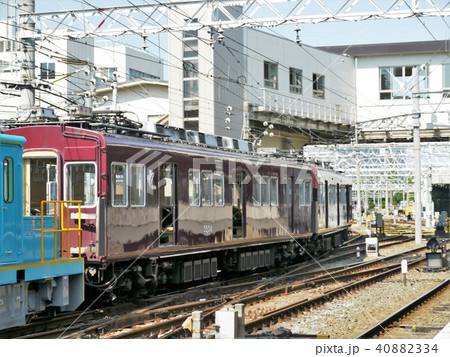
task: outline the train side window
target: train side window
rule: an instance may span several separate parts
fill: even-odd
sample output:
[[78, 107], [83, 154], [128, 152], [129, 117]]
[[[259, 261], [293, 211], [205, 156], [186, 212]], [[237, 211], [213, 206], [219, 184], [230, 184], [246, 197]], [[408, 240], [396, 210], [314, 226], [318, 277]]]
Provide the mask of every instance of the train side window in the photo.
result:
[[292, 185], [292, 177], [288, 177], [287, 180], [286, 185], [283, 185], [283, 194], [285, 198], [285, 204], [288, 205], [292, 205], [293, 198]]
[[253, 179], [253, 200], [254, 206], [261, 206], [261, 177], [259, 176], [254, 176]]
[[196, 169], [190, 169], [189, 172], [189, 183], [188, 187], [189, 195], [189, 204], [192, 206], [200, 206], [200, 171]]
[[270, 180], [270, 202], [271, 206], [278, 206], [278, 178], [276, 177], [271, 177]]
[[340, 201], [341, 205], [345, 206], [346, 204], [346, 188], [344, 187], [345, 188], [340, 188]]
[[145, 206], [145, 165], [141, 164], [130, 164], [130, 202], [131, 206]]
[[223, 172], [214, 172], [213, 181], [213, 185], [214, 205], [217, 206], [223, 206], [224, 204], [224, 176]]
[[210, 171], [202, 171], [201, 174], [201, 193], [202, 203], [201, 201], [202, 206], [212, 206], [213, 203], [212, 198], [212, 181], [213, 183], [212, 176], [212, 172]]
[[305, 186], [305, 206], [309, 206], [311, 205], [312, 195], [311, 187], [311, 183], [310, 181], [306, 181], [304, 182]]
[[116, 207], [120, 207], [127, 206], [128, 202], [127, 191], [128, 184], [127, 183], [127, 175], [126, 164], [118, 163], [113, 163], [111, 169], [111, 183], [112, 191], [111, 189], [112, 199], [112, 206]]
[[14, 183], [13, 176], [14, 172], [13, 171], [13, 158], [9, 157], [5, 157], [3, 161], [3, 190], [4, 202], [9, 203], [13, 202], [14, 197], [13, 196], [13, 188], [14, 190], [13, 181]]
[[330, 205], [335, 205], [337, 202], [336, 188], [337, 189], [336, 185], [330, 185], [329, 192], [329, 199]]
[[263, 176], [261, 182], [261, 202], [263, 206], [269, 206], [270, 204], [270, 196], [269, 177], [267, 176]]
[[301, 182], [300, 184], [299, 182], [299, 205], [301, 206], [305, 206], [306, 199], [305, 198], [305, 182]]
[[321, 184], [323, 183], [319, 184], [318, 189], [318, 204], [321, 206], [323, 206], [324, 202], [323, 197], [323, 184]]
[[96, 169], [95, 164], [82, 162], [84, 163], [70, 163], [66, 164], [66, 184], [67, 182], [66, 191], [66, 196], [68, 200], [81, 200], [83, 206], [95, 206], [96, 188]]

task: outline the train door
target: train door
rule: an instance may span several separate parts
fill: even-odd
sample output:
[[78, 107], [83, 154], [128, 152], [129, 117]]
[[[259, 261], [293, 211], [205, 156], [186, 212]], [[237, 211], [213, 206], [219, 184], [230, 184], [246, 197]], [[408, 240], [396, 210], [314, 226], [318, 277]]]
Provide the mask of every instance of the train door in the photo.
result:
[[[41, 201], [46, 200], [58, 200], [57, 167], [57, 159], [56, 154], [52, 153], [47, 154], [39, 153], [30, 153], [25, 153], [23, 161], [24, 165], [24, 211], [25, 215], [39, 215], [41, 208]], [[44, 212], [44, 214], [53, 214], [53, 212]], [[47, 208], [52, 211], [51, 204]]]
[[337, 214], [337, 226], [339, 226], [340, 225], [341, 217], [340, 218], [341, 212], [341, 206], [340, 208], [341, 203], [340, 190], [340, 186], [338, 183], [336, 186], [336, 196]]
[[290, 231], [292, 234], [294, 231], [294, 215], [293, 194], [293, 177], [288, 177], [286, 183], [284, 195], [285, 199], [285, 203], [287, 206], [288, 223]]
[[245, 204], [246, 200], [245, 193], [245, 188], [246, 186], [244, 181], [245, 177], [245, 172], [241, 170], [237, 170], [235, 176], [234, 181], [232, 185], [232, 218], [233, 238], [245, 238], [246, 214], [246, 208]]
[[160, 228], [159, 235], [160, 233], [160, 245], [172, 245], [176, 244], [176, 233], [177, 211], [177, 175], [176, 164], [162, 164], [159, 169], [159, 181], [158, 179], [159, 193]]
[[20, 248], [19, 243], [19, 237], [22, 237], [21, 230], [22, 226], [21, 222], [22, 216], [21, 208], [19, 203], [20, 198], [18, 194], [20, 192], [15, 187], [15, 183], [21, 182], [15, 179], [15, 175], [21, 174], [21, 170], [20, 163], [17, 156], [14, 157], [7, 155], [1, 157], [3, 166], [2, 173], [2, 179], [0, 180], [2, 192], [2, 197], [0, 205], [1, 212], [0, 213], [0, 263], [9, 262], [17, 260], [17, 254]]
[[329, 192], [329, 188], [328, 181], [325, 181], [325, 196], [324, 194], [325, 200], [325, 227], [328, 228], [329, 228], [329, 211], [330, 207]]

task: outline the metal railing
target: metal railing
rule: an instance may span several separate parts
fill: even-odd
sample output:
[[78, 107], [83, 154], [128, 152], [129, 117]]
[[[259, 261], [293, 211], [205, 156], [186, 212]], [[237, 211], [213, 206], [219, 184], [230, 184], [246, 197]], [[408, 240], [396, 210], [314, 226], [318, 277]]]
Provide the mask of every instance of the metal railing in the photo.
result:
[[267, 111], [297, 117], [305, 118], [338, 124], [354, 125], [356, 122], [356, 111], [355, 107], [346, 105], [328, 102], [322, 99], [308, 98], [305, 101], [304, 97], [278, 94], [271, 91], [267, 91], [266, 88], [261, 88], [261, 95], [257, 99], [259, 104], [255, 106], [256, 111]]
[[[53, 246], [54, 252], [54, 260], [56, 261], [60, 258], [64, 258], [64, 246], [66, 247], [65, 251], [66, 255], [65, 258], [70, 260], [70, 232], [77, 232], [78, 236], [78, 258], [81, 258], [81, 244], [82, 240], [81, 217], [81, 207], [82, 201], [71, 201], [54, 200], [50, 201], [41, 201], [41, 262], [44, 262], [44, 237], [45, 233], [53, 233], [54, 237], [54, 242]], [[69, 224], [70, 214], [69, 210], [71, 205], [77, 205], [78, 211], [77, 228], [70, 228]], [[44, 224], [44, 217], [43, 213], [49, 211], [53, 212], [53, 227], [50, 229], [45, 229]], [[46, 211], [45, 209], [47, 205], [53, 205], [53, 209]], [[58, 255], [58, 234], [59, 236], [59, 243], [60, 251]], [[60, 226], [58, 228], [58, 218], [60, 222]]]

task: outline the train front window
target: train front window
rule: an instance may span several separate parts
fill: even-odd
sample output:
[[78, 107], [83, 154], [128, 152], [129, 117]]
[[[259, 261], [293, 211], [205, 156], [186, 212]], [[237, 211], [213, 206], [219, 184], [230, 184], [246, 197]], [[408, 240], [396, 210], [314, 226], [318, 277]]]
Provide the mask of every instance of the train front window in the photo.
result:
[[6, 157], [3, 161], [3, 191], [4, 201], [7, 203], [11, 203], [13, 200], [13, 181], [14, 183], [13, 176], [13, 159], [10, 157]]
[[305, 181], [305, 204], [306, 206], [310, 206], [311, 205], [312, 197], [311, 182], [309, 181]]
[[94, 163], [70, 163], [66, 165], [66, 179], [67, 184], [66, 189], [66, 194], [67, 200], [82, 200], [82, 206], [91, 206], [95, 205], [96, 187], [96, 169]]

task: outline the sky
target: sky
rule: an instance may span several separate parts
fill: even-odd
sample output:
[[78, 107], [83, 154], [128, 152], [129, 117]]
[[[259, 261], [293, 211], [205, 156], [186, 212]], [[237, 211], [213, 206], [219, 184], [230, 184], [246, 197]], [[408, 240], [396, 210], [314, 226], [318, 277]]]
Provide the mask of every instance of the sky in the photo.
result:
[[[347, 45], [357, 44], [399, 42], [443, 40], [450, 38], [450, 17], [445, 18], [421, 18], [385, 20], [369, 20], [357, 22], [328, 22], [306, 25], [300, 25], [300, 36], [303, 43], [312, 46]], [[36, 0], [36, 12], [56, 11], [80, 8], [87, 8], [91, 5], [98, 6], [109, 6], [154, 3], [150, 0], [111, 0], [107, 1], [93, 0]], [[285, 25], [266, 29], [267, 31], [290, 39], [295, 40], [295, 25]], [[0, 0], [0, 19], [4, 19], [6, 10], [6, 3], [12, 4], [15, 0]], [[385, 0], [377, 0], [376, 4], [386, 2]], [[361, 0], [359, 3], [365, 4]]]
[[[360, 44], [445, 40], [450, 40], [450, 17], [423, 17], [406, 19], [352, 21], [344, 22], [325, 22], [314, 24], [301, 24], [299, 35], [303, 44], [311, 46], [322, 46], [343, 45], [348, 46]], [[91, 5], [97, 7], [106, 6], [124, 6], [155, 3], [151, 0], [111, 0], [107, 1], [93, 0], [35, 0], [36, 12], [49, 12], [85, 8], [90, 9]], [[167, 33], [156, 35], [150, 35], [146, 43], [147, 51], [151, 54], [160, 58], [166, 63], [167, 57]], [[142, 48], [143, 42], [140, 37], [123, 36], [112, 40], [98, 39], [96, 43], [102, 46], [109, 46], [113, 43], [122, 42], [136, 48]], [[260, 29], [287, 39], [296, 40], [296, 25], [283, 25], [281, 26]], [[0, 0], [0, 20], [5, 20], [7, 4], [12, 5], [16, 0]], [[375, 0], [375, 3], [391, 3], [397, 0]], [[364, 1], [359, 1], [358, 4], [368, 4]], [[342, 0], [336, 0], [336, 2], [346, 3]], [[321, 0], [326, 3], [332, 0]], [[167, 72], [167, 68], [165, 68], [165, 79]], [[162, 0], [162, 2], [169, 2], [169, 0]]]

